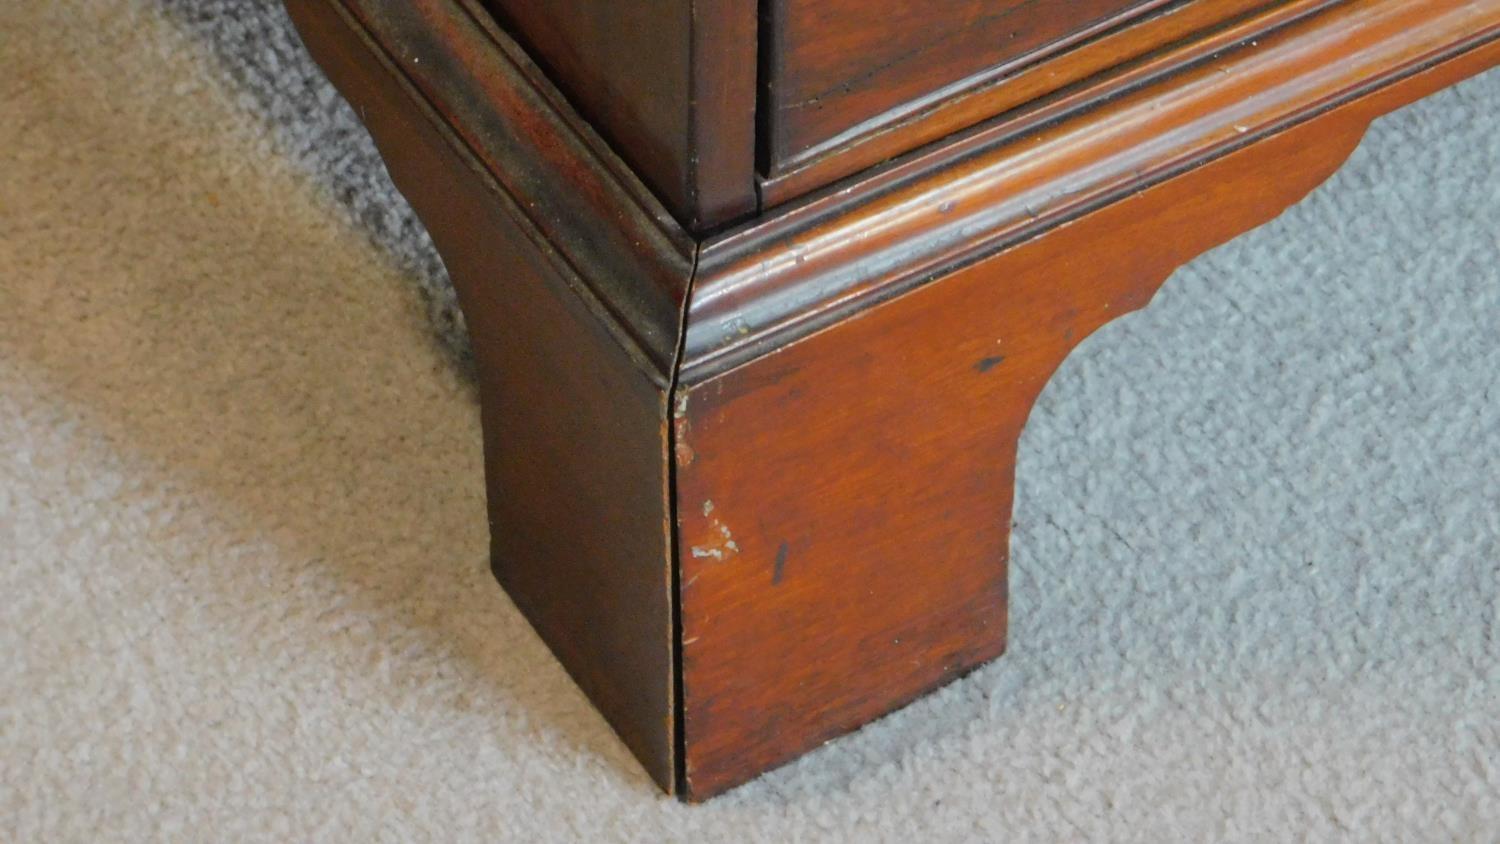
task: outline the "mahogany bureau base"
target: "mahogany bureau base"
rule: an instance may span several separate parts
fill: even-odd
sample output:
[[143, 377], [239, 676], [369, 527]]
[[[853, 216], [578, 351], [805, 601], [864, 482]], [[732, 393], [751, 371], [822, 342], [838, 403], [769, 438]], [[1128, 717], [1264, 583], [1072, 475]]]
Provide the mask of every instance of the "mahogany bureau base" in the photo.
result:
[[752, 778], [996, 658], [1005, 650], [1009, 524], [1017, 441], [1036, 396], [1070, 350], [1105, 322], [1143, 306], [1178, 265], [1272, 218], [1335, 172], [1375, 117], [1500, 62], [1500, 0], [1292, 0], [1152, 53], [814, 192], [707, 229], [680, 223], [476, 0], [286, 0], [310, 50], [363, 118], [446, 261], [466, 313], [481, 383], [494, 573], [657, 783], [689, 800], [705, 799]]

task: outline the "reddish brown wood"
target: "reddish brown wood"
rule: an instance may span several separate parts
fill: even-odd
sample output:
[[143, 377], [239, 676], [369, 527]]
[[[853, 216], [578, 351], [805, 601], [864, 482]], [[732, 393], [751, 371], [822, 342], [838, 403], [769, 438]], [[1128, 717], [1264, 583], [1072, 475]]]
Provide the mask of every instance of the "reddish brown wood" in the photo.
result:
[[1069, 350], [1103, 322], [1142, 305], [1180, 262], [1275, 215], [1336, 169], [1375, 116], [1500, 61], [1500, 0], [1350, 0], [1325, 8], [1311, 0], [1289, 0], [1277, 29], [1250, 17], [1027, 107], [1024, 115], [951, 139], [848, 184], [708, 239], [690, 234], [573, 111], [565, 98], [471, 0], [287, 0], [313, 51], [369, 124], [397, 181], [431, 229], [461, 293], [479, 363], [496, 572], [523, 611], [659, 783], [693, 800], [709, 797], [888, 711], [996, 655], [1004, 648], [1008, 524], [1017, 438], [1036, 394]]
[[1337, 169], [1376, 115], [1497, 62], [1500, 1], [1429, 0], [1422, 5], [1370, 0], [1279, 35], [1156, 89], [966, 157], [938, 155], [924, 175], [810, 208], [804, 221], [786, 215], [709, 245], [690, 303], [687, 352], [675, 401], [686, 795], [712, 796], [884, 713], [1001, 653], [1005, 643], [1006, 565], [1016, 443], [1036, 396], [1070, 349], [1107, 320], [1141, 307], [1179, 264], [1281, 212]]
[[906, 103], [945, 92], [950, 86], [973, 87], [981, 83], [975, 76], [997, 77], [1020, 59], [1054, 42], [1068, 43], [1166, 4], [1172, 0], [1074, 0], [1068, 3], [1039, 3], [1034, 0], [768, 0], [770, 44], [766, 104], [771, 162], [781, 163]]
[[[1353, 145], [1353, 136], [1320, 128], [1296, 131], [1197, 171], [1190, 179], [1154, 190], [830, 328], [775, 354], [691, 388], [679, 402], [679, 517], [683, 539], [683, 619], [688, 792], [696, 798], [711, 796], [888, 711], [1000, 654], [1005, 646], [1006, 569], [1016, 445], [1034, 398], [1072, 347], [1108, 319], [1141, 307], [1178, 262], [1273, 216], [1328, 174]], [[1298, 167], [1269, 181], [1261, 173], [1274, 153]], [[1234, 190], [1230, 215], [1215, 190]], [[1182, 235], [1162, 241], [1163, 227], [1182, 227]]]
[[[1291, 21], [1329, 9], [1344, 0], [1197, 0], [1169, 4], [1078, 44], [1058, 43], [1056, 54], [1034, 53], [1016, 67], [994, 67], [934, 96], [894, 102], [881, 114], [799, 151], [773, 156], [761, 181], [762, 205], [768, 208], [787, 202], [832, 182], [987, 121], [987, 131], [1015, 131], [1053, 116], [1182, 68], [1215, 53], [1251, 41]], [[1070, 88], [1087, 78], [1089, 85]]]
[[1391, 0], [1352, 0], [1234, 48], [1207, 54], [1215, 59], [1156, 75], [1101, 104], [1086, 94], [1037, 111], [1037, 119], [956, 139], [850, 185], [707, 241], [693, 289], [683, 368], [685, 380], [698, 380], [700, 371], [725, 369], [940, 275], [949, 266], [972, 261], [1116, 199], [1296, 123], [1315, 118], [1330, 106], [1494, 36], [1496, 0], [1427, 0], [1419, 5]]
[[755, 210], [756, 0], [484, 0], [487, 6], [529, 47], [579, 110], [591, 120], [691, 230], [709, 228], [749, 214]]

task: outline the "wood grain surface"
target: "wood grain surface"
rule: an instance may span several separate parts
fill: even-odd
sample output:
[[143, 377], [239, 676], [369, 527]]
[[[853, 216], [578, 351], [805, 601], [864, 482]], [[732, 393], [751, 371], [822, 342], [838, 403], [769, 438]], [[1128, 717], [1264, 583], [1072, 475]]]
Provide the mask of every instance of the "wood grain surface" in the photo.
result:
[[831, 183], [981, 124], [1015, 126], [1031, 123], [1040, 111], [1057, 112], [1066, 104], [1074, 105], [1140, 84], [1143, 76], [1168, 72], [1210, 52], [1250, 40], [1292, 20], [1337, 4], [1343, 0], [1181, 0], [1150, 8], [1092, 36], [1061, 41], [1009, 63], [997, 65], [928, 94], [892, 100], [885, 110], [819, 141], [794, 148], [772, 146], [760, 186], [762, 207], [768, 209], [791, 201]]
[[768, 0], [766, 104], [771, 161], [788, 160], [904, 103], [937, 94], [978, 74], [991, 75], [1046, 46], [1060, 47], [1115, 23], [1165, 5], [1172, 0], [1076, 0], [1066, 3], [1041, 3], [1034, 0]]
[[[1009, 525], [1017, 441], [1037, 394], [1070, 351], [1101, 324], [1145, 305], [1176, 266], [1275, 216], [1333, 173], [1358, 143], [1373, 117], [1500, 61], [1500, 1], [1431, 0], [1421, 3], [1362, 2], [1174, 81], [993, 149], [994, 157], [953, 155], [922, 179], [844, 202], [782, 240], [753, 239], [750, 263], [705, 268], [690, 305], [688, 351], [674, 409], [681, 590], [685, 794], [699, 800], [739, 784], [968, 671], [1004, 650]], [[727, 348], [694, 338], [699, 307], [732, 311]]]

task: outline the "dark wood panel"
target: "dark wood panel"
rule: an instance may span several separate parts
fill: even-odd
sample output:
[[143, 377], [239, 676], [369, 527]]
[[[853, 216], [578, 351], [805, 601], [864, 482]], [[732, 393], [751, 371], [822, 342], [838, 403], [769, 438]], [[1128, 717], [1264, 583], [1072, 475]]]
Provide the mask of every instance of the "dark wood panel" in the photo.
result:
[[949, 86], [977, 84], [976, 75], [995, 75], [1040, 48], [1096, 31], [1099, 27], [1164, 5], [1173, 0], [1072, 0], [1066, 3], [1037, 0], [769, 0], [769, 76], [766, 89], [768, 144], [771, 172], [811, 149], [896, 109], [927, 98], [950, 95]]
[[520, 0], [483, 0], [504, 26], [518, 37], [570, 99], [690, 229], [707, 228], [750, 213], [755, 209], [754, 183], [756, 67], [756, 0]]
[[[549, 97], [511, 57], [510, 45], [496, 44], [446, 0], [413, 0], [398, 5], [369, 0], [288, 0], [287, 6], [318, 62], [357, 108], [377, 142], [395, 181], [427, 225], [452, 276], [467, 320], [480, 379], [493, 568], [515, 602], [656, 781], [670, 791], [675, 779], [674, 635], [666, 462], [666, 394], [675, 328], [652, 323], [678, 319], [670, 304], [686, 290], [691, 247], [663, 228], [662, 211], [639, 203], [631, 187], [617, 182], [612, 163], [601, 161], [576, 136], [568, 117], [548, 110]], [[668, 311], [640, 305], [655, 299], [667, 303]]]

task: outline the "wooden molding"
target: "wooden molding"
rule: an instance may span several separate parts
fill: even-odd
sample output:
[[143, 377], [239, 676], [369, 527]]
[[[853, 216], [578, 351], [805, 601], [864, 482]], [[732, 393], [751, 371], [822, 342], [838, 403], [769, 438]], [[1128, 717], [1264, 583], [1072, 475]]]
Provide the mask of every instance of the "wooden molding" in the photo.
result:
[[1328, 6], [1343, 0], [1172, 0], [1137, 6], [1012, 61], [993, 66], [922, 97], [899, 102], [890, 109], [806, 149], [773, 153], [760, 187], [763, 207], [772, 208], [840, 179], [927, 144], [940, 141], [982, 123], [1013, 119], [1039, 102], [1057, 96], [1071, 86], [1099, 93], [1108, 78], [1142, 61], [1162, 58], [1157, 52], [1176, 43], [1202, 43], [1220, 29], [1241, 24], [1250, 15], [1270, 10], [1283, 14], [1293, 5], [1300, 10]]
[[[649, 361], [663, 383], [669, 378], [679, 335], [680, 313], [690, 282], [697, 244], [627, 167], [582, 120], [523, 53], [473, 0], [414, 0], [395, 4], [379, 0], [322, 0], [333, 3], [350, 26], [357, 26], [361, 45], [378, 56], [411, 98], [430, 111], [430, 119], [462, 149], [480, 179], [505, 195], [514, 216], [565, 270], [583, 294], [598, 304], [607, 324]], [[291, 3], [300, 18], [311, 2]]]
[[690, 307], [683, 376], [689, 383], [765, 354], [852, 313], [937, 278], [954, 268], [1046, 231], [1091, 210], [1250, 144], [1492, 41], [1500, 34], [1500, 4], [1492, 0], [1349, 0], [1332, 10], [1285, 25], [1270, 35], [1246, 41], [1245, 34], [1264, 31], [1259, 18], [1220, 36], [1215, 43], [1239, 48], [1207, 64], [1200, 62], [1078, 114], [1072, 101], [1018, 125], [1003, 124], [710, 240], [704, 247]]

